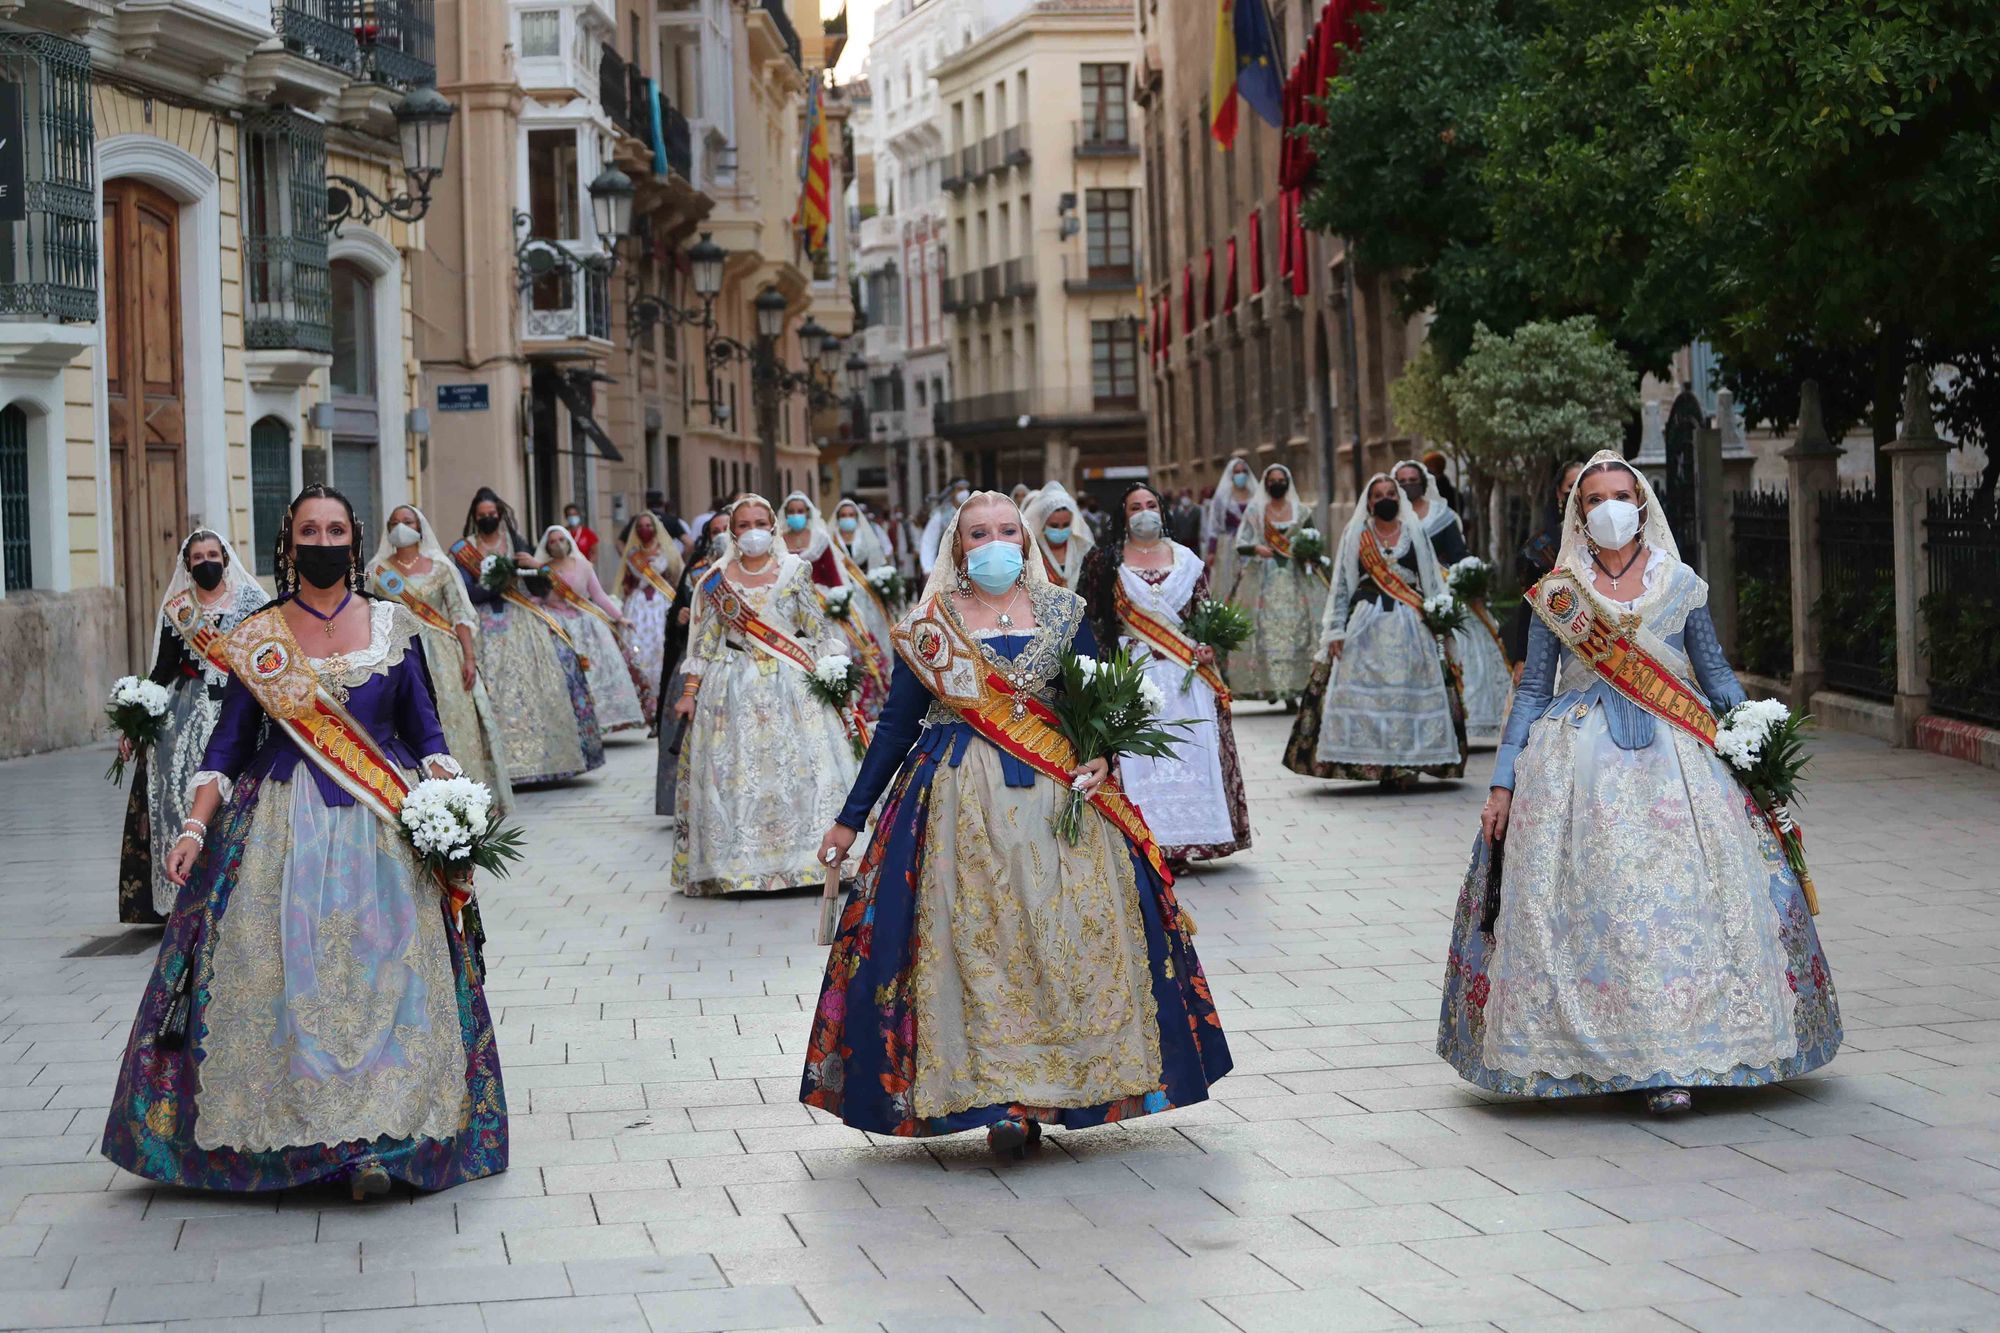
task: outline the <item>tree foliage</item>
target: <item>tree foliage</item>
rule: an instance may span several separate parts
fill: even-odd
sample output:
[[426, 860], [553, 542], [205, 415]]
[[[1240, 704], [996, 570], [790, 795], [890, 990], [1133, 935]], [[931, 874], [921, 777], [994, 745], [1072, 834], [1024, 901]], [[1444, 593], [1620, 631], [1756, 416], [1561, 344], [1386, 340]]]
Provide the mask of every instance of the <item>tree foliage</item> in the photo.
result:
[[1532, 321], [1503, 336], [1481, 325], [1475, 330], [1472, 347], [1458, 368], [1443, 378], [1444, 390], [1457, 423], [1457, 443], [1479, 471], [1514, 486], [1536, 486], [1560, 458], [1587, 457], [1600, 449], [1622, 447], [1627, 421], [1636, 406], [1633, 366], [1586, 315], [1559, 321]]

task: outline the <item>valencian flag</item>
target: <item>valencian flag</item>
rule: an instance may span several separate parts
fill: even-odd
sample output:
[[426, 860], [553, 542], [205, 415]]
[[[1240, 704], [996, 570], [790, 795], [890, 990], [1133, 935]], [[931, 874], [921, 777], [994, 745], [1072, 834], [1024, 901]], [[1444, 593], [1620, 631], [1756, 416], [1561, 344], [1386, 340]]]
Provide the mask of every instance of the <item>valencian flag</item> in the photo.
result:
[[1276, 34], [1266, 0], [1218, 0], [1210, 102], [1212, 109], [1211, 136], [1225, 149], [1233, 145], [1238, 125], [1237, 96], [1249, 104], [1252, 110], [1274, 128], [1282, 122], [1283, 86]]
[[826, 251], [829, 219], [830, 159], [826, 128], [821, 105], [822, 81], [816, 75], [809, 83], [804, 141], [800, 168], [801, 194], [792, 225], [804, 234], [807, 252], [817, 255]]

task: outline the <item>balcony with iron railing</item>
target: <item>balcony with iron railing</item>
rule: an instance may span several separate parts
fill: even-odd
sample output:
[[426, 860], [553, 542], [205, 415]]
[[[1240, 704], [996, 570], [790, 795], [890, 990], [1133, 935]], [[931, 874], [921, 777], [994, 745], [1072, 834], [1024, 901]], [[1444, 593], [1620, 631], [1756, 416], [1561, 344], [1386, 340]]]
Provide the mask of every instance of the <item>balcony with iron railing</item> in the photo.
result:
[[436, 83], [436, 58], [434, 0], [346, 0], [352, 7], [353, 25], [362, 67], [373, 82], [398, 89]]
[[1109, 120], [1101, 117], [1073, 122], [1075, 156], [1082, 158], [1136, 158], [1139, 154], [1139, 144], [1131, 137], [1129, 121]]
[[16, 88], [24, 133], [20, 159], [24, 180], [22, 219], [6, 226], [7, 243], [0, 246], [0, 321], [93, 323], [98, 317], [98, 206], [95, 181], [96, 142], [92, 109], [92, 64], [88, 47], [53, 36], [34, 33], [0, 33], [0, 80]]
[[600, 43], [598, 66], [598, 102], [612, 122], [621, 129], [632, 133], [633, 108], [631, 83], [628, 74], [629, 66], [613, 46], [607, 43]]
[[1090, 386], [1074, 387], [1027, 387], [946, 400], [935, 404], [932, 425], [937, 436], [961, 437], [1015, 429], [1028, 417], [1031, 425], [1110, 425], [1127, 426], [1144, 423], [1136, 394], [1100, 394]]
[[801, 39], [789, 15], [785, 0], [758, 0], [757, 7], [773, 21], [794, 64], [803, 69], [803, 56]]
[[293, 54], [350, 74], [359, 70], [360, 46], [356, 31], [355, 17], [357, 6], [354, 0], [281, 0], [273, 6], [272, 23], [286, 50]]
[[[609, 341], [611, 307], [609, 273], [603, 267], [591, 266], [578, 271], [554, 271], [535, 279], [522, 303], [522, 337], [525, 342], [556, 342]], [[582, 250], [583, 243], [574, 241], [562, 243], [571, 251]]]
[[325, 216], [326, 183], [325, 126], [317, 120], [288, 110], [277, 109], [253, 113], [245, 120], [241, 152], [245, 347], [255, 351], [289, 351], [324, 355], [333, 351], [331, 283]]

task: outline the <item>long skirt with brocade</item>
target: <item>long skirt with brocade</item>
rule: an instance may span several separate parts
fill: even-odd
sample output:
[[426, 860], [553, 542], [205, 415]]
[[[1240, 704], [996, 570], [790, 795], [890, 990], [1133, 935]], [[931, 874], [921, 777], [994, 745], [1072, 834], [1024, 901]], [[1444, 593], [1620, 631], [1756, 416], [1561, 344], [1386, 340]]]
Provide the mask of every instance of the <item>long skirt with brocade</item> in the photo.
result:
[[1492, 739], [1503, 729], [1512, 693], [1511, 673], [1495, 631], [1487, 628], [1482, 612], [1468, 608], [1463, 624], [1452, 636], [1453, 660], [1459, 665], [1467, 732], [1472, 736]]
[[[197, 1189], [247, 1193], [344, 1178], [371, 1164], [421, 1189], [437, 1190], [506, 1169], [508, 1149], [505, 1097], [491, 1019], [434, 880], [422, 873], [401, 838], [360, 805], [327, 806], [307, 772], [290, 781], [248, 779], [239, 785], [175, 906], [129, 1038], [101, 1148], [114, 1163], [149, 1179]], [[163, 1047], [157, 1038], [179, 982], [192, 967], [192, 1004], [184, 1047]]]
[[1519, 758], [1494, 931], [1481, 932], [1490, 860], [1480, 841], [1458, 903], [1445, 980], [1437, 1050], [1464, 1078], [1493, 1092], [1551, 1098], [1661, 1087], [1754, 1086], [1794, 1077], [1831, 1061], [1842, 1039], [1841, 1021], [1828, 967], [1800, 887], [1766, 822], [1711, 749], [1661, 722], [1650, 745], [1627, 751], [1612, 743], [1601, 709], [1537, 720]]
[[165, 876], [166, 858], [187, 817], [186, 783], [200, 768], [209, 737], [221, 712], [219, 694], [211, 695], [204, 678], [181, 677], [169, 688], [169, 703], [158, 742], [138, 752], [128, 773], [131, 786], [124, 826], [119, 875], [119, 921], [126, 924], [156, 924], [165, 921], [179, 892]]
[[1281, 702], [1295, 699], [1305, 690], [1312, 668], [1320, 607], [1326, 596], [1326, 583], [1314, 572], [1295, 561], [1240, 552], [1235, 586], [1227, 599], [1246, 611], [1253, 622], [1250, 640], [1229, 654], [1225, 676], [1235, 697]]
[[540, 618], [523, 609], [505, 603], [481, 607], [480, 666], [496, 716], [507, 720], [503, 732], [504, 762], [515, 786], [558, 781], [600, 767], [604, 762], [602, 737], [586, 680], [574, 651], [556, 639]]
[[1340, 657], [1316, 667], [1285, 750], [1284, 765], [1291, 771], [1318, 778], [1375, 781], [1429, 775], [1441, 778], [1462, 777], [1466, 753], [1465, 711], [1456, 677], [1440, 654], [1439, 643], [1413, 608], [1398, 603], [1386, 611], [1374, 600], [1364, 599], [1353, 605]]
[[[623, 637], [628, 651], [645, 719], [649, 725], [656, 720], [662, 702], [654, 693], [662, 673], [665, 643], [671, 603], [649, 584], [636, 589], [623, 599], [622, 612], [628, 624]], [[674, 699], [670, 697], [664, 701], [670, 709]]]
[[502, 759], [505, 749], [489, 698], [486, 679], [479, 677], [470, 691], [463, 687], [461, 647], [456, 635], [419, 621], [419, 632], [440, 721], [452, 756], [460, 763], [466, 777], [486, 785], [494, 796], [497, 810], [504, 815], [512, 808], [512, 782]]
[[1231, 1066], [1230, 1054], [1182, 913], [1170, 888], [1093, 807], [1086, 810], [1081, 844], [1071, 848], [1052, 828], [1064, 790], [1012, 761], [961, 724], [927, 728], [890, 789], [857, 890], [842, 914], [809, 1039], [800, 1099], [868, 1132], [922, 1137], [978, 1128], [1018, 1114], [1071, 1129], [1093, 1126], [1200, 1102]]
[[802, 672], [753, 650], [728, 649], [722, 662], [707, 665], [679, 760], [672, 882], [687, 896], [766, 891], [823, 883], [825, 870], [816, 862], [820, 841], [838, 813], [858, 768], [851, 744], [835, 711], [812, 695]]
[[648, 721], [636, 683], [635, 669], [620, 638], [607, 623], [586, 612], [560, 609], [556, 613], [564, 622], [576, 651], [588, 664], [585, 673], [598, 727], [603, 735], [645, 727]]

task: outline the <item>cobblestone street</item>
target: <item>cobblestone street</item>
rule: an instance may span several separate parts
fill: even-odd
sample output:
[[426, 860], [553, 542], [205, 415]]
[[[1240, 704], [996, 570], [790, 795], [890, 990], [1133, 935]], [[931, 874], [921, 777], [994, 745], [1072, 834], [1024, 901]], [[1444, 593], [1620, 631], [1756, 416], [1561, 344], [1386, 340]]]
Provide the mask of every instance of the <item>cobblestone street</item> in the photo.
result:
[[919, 1143], [873, 1141], [796, 1102], [802, 1048], [822, 966], [810, 896], [691, 902], [666, 892], [669, 832], [652, 814], [653, 745], [619, 742], [596, 778], [522, 799], [532, 853], [525, 870], [483, 888], [489, 980], [512, 1114], [512, 1170], [442, 1194], [356, 1206], [335, 1190], [218, 1198], [151, 1186], [97, 1156], [106, 1101], [158, 932], [135, 954], [65, 955], [120, 931], [113, 888], [123, 795], [102, 781], [108, 747], [0, 763], [0, 1326], [319, 1330], [696, 1330], [826, 1326], [857, 1329], [1535, 1329], [2000, 1329], [2000, 773], [1838, 734], [1820, 735], [1805, 815], [1848, 1042], [1829, 1069], [1783, 1088], [1699, 1095], [1692, 1117], [1655, 1121], [1635, 1098], [1568, 1105], [1497, 1103], [1462, 1083], [1433, 1053], [1442, 955], [1491, 754], [1474, 755], [1472, 780], [1398, 795], [1295, 778], [1276, 764], [1287, 719], [1257, 707], [1238, 721], [1255, 823], [1255, 851], [1182, 882], [1237, 1064], [1211, 1104], [1051, 1140], [1025, 1163], [995, 1163], [978, 1135]]

